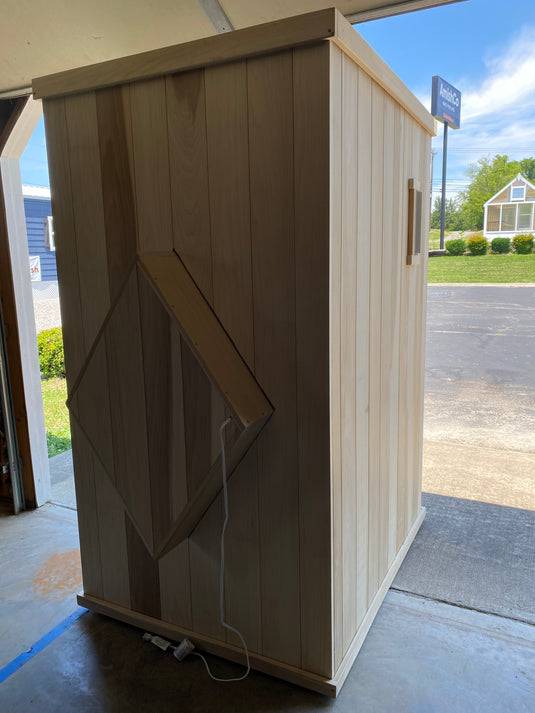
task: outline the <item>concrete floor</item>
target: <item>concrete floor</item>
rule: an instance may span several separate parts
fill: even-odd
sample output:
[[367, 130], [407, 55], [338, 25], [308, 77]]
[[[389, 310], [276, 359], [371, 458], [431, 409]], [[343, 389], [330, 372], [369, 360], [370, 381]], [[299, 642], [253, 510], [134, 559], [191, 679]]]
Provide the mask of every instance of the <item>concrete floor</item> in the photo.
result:
[[[74, 593], [81, 589], [82, 584], [76, 511], [48, 504], [35, 511], [29, 511], [14, 517], [6, 506], [0, 508], [0, 569], [1, 575], [0, 598], [0, 669], [31, 646], [76, 609]], [[0, 711], [5, 711], [0, 702]]]
[[[394, 588], [424, 597], [529, 623], [535, 626], [535, 511], [511, 508], [480, 502], [423, 493], [423, 503], [427, 510], [427, 516], [404, 562], [393, 583]], [[533, 668], [535, 673], [535, 651]]]
[[[423, 495], [428, 515], [373, 625], [339, 698], [334, 701], [254, 672], [242, 683], [221, 684], [210, 681], [200, 660], [192, 656], [182, 664], [142, 640], [142, 631], [88, 612], [0, 684], [0, 711], [4, 713], [92, 711], [151, 713], [210, 711], [252, 711], [306, 712], [320, 710], [359, 713], [533, 713], [535, 697], [535, 627], [525, 621], [535, 621], [532, 590], [535, 513], [434, 495]], [[74, 594], [80, 586], [74, 511], [50, 504], [36, 512], [0, 518], [3, 547], [0, 562], [3, 579], [0, 608], [0, 669], [28, 649], [65, 617], [77, 611]], [[217, 676], [240, 675], [236, 665], [209, 657]], [[57, 559], [51, 563], [52, 549]]]
[[[181, 663], [141, 640], [142, 632], [91, 613], [84, 616], [64, 634], [3, 683], [0, 689], [2, 711], [6, 713], [58, 713], [63, 711], [121, 713], [186, 713], [216, 711], [223, 713], [259, 712], [298, 713], [325, 711], [352, 713], [532, 713], [535, 696], [534, 659], [535, 631], [533, 627], [395, 592], [390, 592], [373, 625], [354, 667], [338, 699], [332, 700], [254, 672], [244, 682], [224, 684], [210, 681], [200, 659], [192, 657]], [[210, 658], [210, 662], [221, 676], [238, 674], [236, 666]]]

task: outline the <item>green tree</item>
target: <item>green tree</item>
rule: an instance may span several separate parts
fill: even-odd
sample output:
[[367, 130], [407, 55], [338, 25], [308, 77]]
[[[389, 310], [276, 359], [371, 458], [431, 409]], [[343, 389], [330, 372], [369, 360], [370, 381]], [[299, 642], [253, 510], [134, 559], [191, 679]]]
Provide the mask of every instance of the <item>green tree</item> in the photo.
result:
[[[446, 199], [445, 206], [445, 230], [462, 230], [461, 220], [459, 212], [459, 206], [456, 199]], [[441, 207], [442, 201], [440, 196], [435, 198], [431, 215], [431, 228], [439, 229], [441, 220]]]
[[459, 219], [463, 230], [479, 230], [483, 228], [484, 210], [484, 203], [520, 173], [531, 182], [535, 182], [535, 158], [530, 157], [520, 161], [512, 160], [506, 155], [497, 155], [492, 158], [487, 157], [481, 159], [476, 163], [469, 166], [467, 173], [471, 181], [468, 189], [460, 194]]
[[535, 183], [535, 158], [531, 157], [532, 158], [527, 158], [520, 161], [520, 172], [526, 179], [532, 183]]

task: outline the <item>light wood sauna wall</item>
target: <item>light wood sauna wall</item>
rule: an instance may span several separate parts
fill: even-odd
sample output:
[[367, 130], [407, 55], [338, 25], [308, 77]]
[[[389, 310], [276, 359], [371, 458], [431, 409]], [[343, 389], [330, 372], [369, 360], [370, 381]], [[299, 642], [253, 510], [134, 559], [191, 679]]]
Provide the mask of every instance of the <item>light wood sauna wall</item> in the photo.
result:
[[[363, 625], [364, 618], [419, 511], [425, 265], [405, 267], [408, 178], [428, 179], [429, 136], [390, 96], [334, 44], [326, 41], [308, 47], [44, 101], [69, 389], [73, 387], [111, 305], [119, 294], [138, 252], [176, 250], [274, 407], [274, 413], [229, 480], [230, 520], [227, 537], [226, 620], [242, 632], [252, 652], [299, 669], [331, 678]], [[219, 625], [218, 590], [221, 499], [216, 499], [190, 538], [157, 562], [148, 554], [102, 466], [73, 419], [73, 445], [85, 593], [222, 641], [239, 642]]]
[[[370, 619], [365, 619], [400, 549], [420, 513], [425, 314], [427, 262], [424, 256], [417, 266], [407, 266], [408, 180], [413, 177], [424, 185], [429, 181], [430, 136], [414, 119], [342, 51], [333, 44], [331, 60], [331, 110], [332, 114], [331, 159], [331, 417], [334, 598], [334, 665], [336, 671], [355, 638], [362, 640]], [[422, 256], [427, 254], [428, 205], [424, 205]]]
[[[110, 307], [128, 275], [137, 251], [176, 250], [274, 406], [274, 414], [229, 481], [230, 519], [227, 538], [226, 604], [228, 621], [241, 630], [251, 650], [294, 666], [328, 676], [332, 675], [329, 441], [329, 279], [329, 44], [311, 47], [63, 98], [44, 100], [69, 384], [72, 388]], [[73, 419], [73, 441], [85, 593], [218, 639], [239, 643], [220, 627], [218, 604], [219, 540], [222, 506], [218, 497], [190, 538], [158, 562], [154, 561], [124, 514], [120, 499]]]

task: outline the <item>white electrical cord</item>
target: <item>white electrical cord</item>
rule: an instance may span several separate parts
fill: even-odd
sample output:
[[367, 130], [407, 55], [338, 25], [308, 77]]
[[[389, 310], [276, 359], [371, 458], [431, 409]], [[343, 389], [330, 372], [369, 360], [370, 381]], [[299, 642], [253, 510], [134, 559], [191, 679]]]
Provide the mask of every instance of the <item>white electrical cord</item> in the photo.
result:
[[247, 670], [241, 677], [233, 678], [219, 678], [214, 676], [211, 672], [208, 664], [204, 656], [196, 651], [190, 652], [202, 659], [209, 675], [214, 681], [223, 682], [236, 682], [244, 680], [248, 675], [250, 671], [250, 664], [248, 650], [246, 643], [241, 633], [235, 628], [225, 622], [224, 591], [225, 557], [225, 534], [229, 518], [228, 503], [226, 461], [226, 457], [223, 432], [227, 425], [233, 420], [229, 417], [220, 427], [219, 434], [221, 450], [222, 468], [223, 495], [224, 511], [224, 521], [221, 533], [220, 548], [220, 574], [219, 589], [220, 621], [221, 625], [228, 630], [233, 632], [239, 637], [245, 652], [247, 664]]

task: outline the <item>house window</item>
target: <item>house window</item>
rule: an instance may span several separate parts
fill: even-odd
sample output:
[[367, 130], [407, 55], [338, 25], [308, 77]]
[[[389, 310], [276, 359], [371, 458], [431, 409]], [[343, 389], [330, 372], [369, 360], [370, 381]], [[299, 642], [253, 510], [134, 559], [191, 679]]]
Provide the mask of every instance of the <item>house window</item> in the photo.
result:
[[517, 230], [531, 230], [532, 226], [533, 203], [527, 203], [520, 205], [518, 205]]
[[44, 239], [45, 247], [52, 251], [55, 251], [54, 229], [53, 224], [53, 216], [48, 216], [45, 220], [45, 235]]
[[503, 205], [502, 208], [501, 226], [500, 229], [502, 231], [515, 231], [516, 227], [516, 213], [517, 205]]
[[487, 216], [487, 232], [500, 232], [531, 231], [533, 228], [533, 218], [534, 204], [530, 201], [529, 203], [517, 204], [492, 205], [488, 207]]
[[498, 232], [500, 229], [500, 206], [492, 206], [492, 205], [488, 207], [487, 220], [487, 230], [490, 232]]
[[522, 185], [518, 186], [511, 187], [511, 201], [525, 201], [525, 194], [526, 186]]

